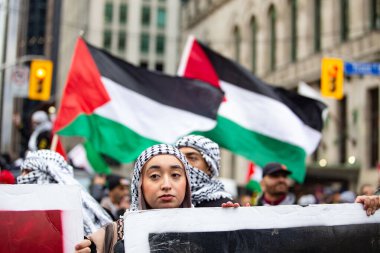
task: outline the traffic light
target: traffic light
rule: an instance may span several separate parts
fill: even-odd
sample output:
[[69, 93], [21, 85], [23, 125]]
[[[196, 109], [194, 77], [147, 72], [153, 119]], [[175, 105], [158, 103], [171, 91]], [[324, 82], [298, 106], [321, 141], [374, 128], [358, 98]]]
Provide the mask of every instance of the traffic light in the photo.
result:
[[31, 65], [30, 71], [29, 86], [29, 99], [34, 100], [49, 100], [50, 96], [51, 89], [52, 75], [53, 65], [52, 61], [48, 60], [32, 60]]
[[327, 97], [339, 99], [343, 99], [343, 90], [344, 68], [344, 64], [343, 60], [339, 59], [331, 58], [322, 58], [321, 75], [321, 92], [322, 96]]

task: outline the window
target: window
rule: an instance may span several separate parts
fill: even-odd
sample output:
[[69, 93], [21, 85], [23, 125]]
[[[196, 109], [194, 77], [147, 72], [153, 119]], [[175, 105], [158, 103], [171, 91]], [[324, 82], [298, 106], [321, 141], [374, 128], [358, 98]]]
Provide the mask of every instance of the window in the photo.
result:
[[156, 39], [156, 53], [159, 54], [163, 54], [165, 50], [165, 37], [162, 35], [158, 35]]
[[142, 34], [141, 33], [140, 49], [141, 52], [144, 53], [148, 53], [149, 51], [149, 34], [144, 34], [146, 33]]
[[369, 162], [371, 167], [376, 167], [379, 162], [379, 112], [379, 89], [377, 86], [376, 88], [370, 89], [368, 92], [368, 100], [369, 104], [368, 108], [369, 118], [369, 152], [368, 152], [370, 156], [369, 158]]
[[291, 61], [294, 62], [296, 61], [297, 57], [297, 0], [291, 0], [291, 42]]
[[370, 0], [370, 28], [373, 30], [380, 29], [380, 0]]
[[148, 62], [146, 61], [141, 61], [140, 63], [140, 67], [147, 69], [148, 69]]
[[105, 22], [107, 23], [111, 23], [113, 18], [113, 7], [112, 3], [106, 3], [105, 8]]
[[128, 23], [127, 22], [128, 9], [126, 4], [122, 4], [120, 5], [119, 14], [119, 22], [122, 24]]
[[160, 72], [164, 71], [164, 64], [162, 62], [157, 62], [155, 65], [155, 69], [158, 71], [162, 71]]
[[315, 12], [314, 13], [314, 51], [316, 52], [320, 52], [321, 48], [321, 0], [315, 0], [314, 3], [315, 6], [314, 7]]
[[346, 139], [347, 141], [347, 100], [345, 96], [343, 99], [338, 102], [338, 116], [339, 118], [337, 130], [339, 153], [339, 162], [343, 164], [344, 163], [346, 162], [347, 152]]
[[163, 8], [158, 8], [157, 13], [157, 27], [160, 28], [165, 28], [166, 22], [166, 10]]
[[240, 51], [241, 43], [241, 37], [240, 32], [238, 27], [235, 27], [234, 32], [234, 36], [233, 34], [234, 39], [234, 43], [235, 57], [236, 62], [240, 62], [240, 53], [241, 49]]
[[146, 6], [145, 5], [142, 9], [142, 19], [141, 21], [144, 26], [149, 26], [150, 22], [150, 7]]
[[251, 69], [254, 74], [256, 72], [257, 54], [257, 24], [255, 19], [254, 16], [251, 20], [250, 27], [251, 25]]
[[112, 35], [111, 31], [107, 30], [105, 32], [104, 30], [103, 37], [103, 46], [105, 49], [109, 49], [111, 48], [112, 40]]
[[118, 38], [118, 47], [119, 51], [124, 51], [126, 46], [126, 32], [124, 31], [119, 31]]
[[270, 52], [270, 70], [274, 71], [276, 66], [276, 12], [274, 6], [272, 5], [269, 9], [268, 15], [269, 17], [269, 34]]
[[348, 39], [349, 31], [349, 1], [347, 0], [341, 0], [341, 41], [345, 41]]

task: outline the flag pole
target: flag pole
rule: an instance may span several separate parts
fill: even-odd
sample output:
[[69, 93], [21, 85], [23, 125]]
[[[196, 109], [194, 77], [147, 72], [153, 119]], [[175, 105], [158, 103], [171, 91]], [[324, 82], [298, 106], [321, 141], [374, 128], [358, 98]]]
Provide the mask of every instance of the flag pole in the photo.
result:
[[58, 135], [56, 134], [54, 134], [52, 140], [51, 147], [50, 145], [50, 150], [55, 151], [56, 151], [58, 140]]

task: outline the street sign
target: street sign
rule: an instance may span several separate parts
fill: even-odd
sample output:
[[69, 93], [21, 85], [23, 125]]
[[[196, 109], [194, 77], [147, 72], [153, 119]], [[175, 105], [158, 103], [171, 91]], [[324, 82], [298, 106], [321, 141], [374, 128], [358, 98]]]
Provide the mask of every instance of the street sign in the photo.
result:
[[322, 96], [327, 97], [339, 99], [343, 99], [343, 90], [344, 68], [344, 64], [342, 59], [332, 58], [322, 58], [321, 75], [321, 92]]
[[16, 66], [12, 68], [11, 73], [11, 86], [13, 97], [26, 97], [28, 96], [29, 78], [29, 67], [25, 66]]
[[380, 76], [380, 63], [369, 63], [351, 62], [345, 62], [344, 65], [344, 74], [347, 75], [373, 75]]

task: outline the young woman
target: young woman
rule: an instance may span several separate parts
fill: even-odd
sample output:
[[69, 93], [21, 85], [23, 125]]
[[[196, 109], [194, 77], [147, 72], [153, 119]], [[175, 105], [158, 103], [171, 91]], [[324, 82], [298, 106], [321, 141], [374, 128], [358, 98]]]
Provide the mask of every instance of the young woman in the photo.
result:
[[[73, 169], [64, 159], [60, 154], [50, 150], [40, 150], [29, 152], [21, 166], [21, 175], [17, 177], [17, 184], [50, 184], [81, 185], [73, 176]], [[93, 233], [103, 226], [112, 222], [111, 218], [98, 203], [83, 187], [81, 192], [82, 198], [84, 226], [84, 234], [87, 235]]]
[[[190, 166], [182, 153], [176, 148], [172, 146], [164, 144], [160, 144], [151, 147], [142, 152], [135, 163], [131, 189], [131, 206], [130, 211], [151, 209], [174, 208], [188, 208], [192, 207], [191, 200], [190, 184], [189, 182], [188, 173]], [[123, 219], [120, 219], [116, 222], [111, 224], [89, 236], [89, 239], [83, 241], [76, 246], [76, 252], [114, 252], [114, 246], [116, 242], [122, 240], [124, 231], [123, 224]], [[122, 252], [124, 248], [121, 246], [117, 251]]]

